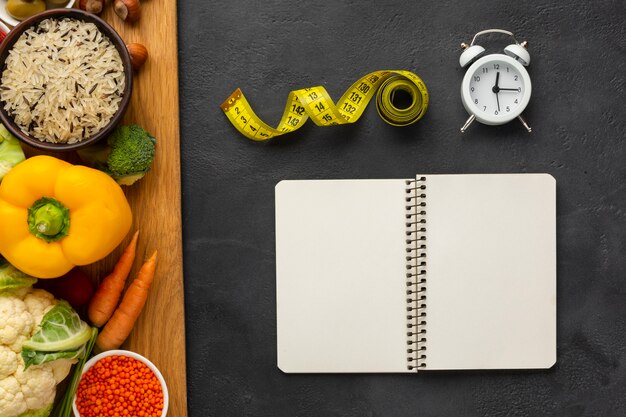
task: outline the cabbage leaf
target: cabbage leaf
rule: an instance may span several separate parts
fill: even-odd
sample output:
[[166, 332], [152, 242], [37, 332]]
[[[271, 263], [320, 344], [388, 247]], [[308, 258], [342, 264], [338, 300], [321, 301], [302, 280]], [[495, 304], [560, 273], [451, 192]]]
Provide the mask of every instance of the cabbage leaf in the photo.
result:
[[8, 131], [4, 125], [0, 124], [0, 181], [2, 181], [3, 177], [17, 164], [25, 160], [25, 155], [20, 145], [19, 140]]
[[32, 365], [39, 365], [61, 359], [73, 360], [82, 358], [85, 352], [85, 345], [76, 350], [70, 351], [46, 352], [38, 351], [26, 348], [23, 348], [21, 353], [25, 364], [25, 369]]
[[38, 410], [30, 410], [18, 416], [19, 417], [47, 417], [51, 414], [53, 404], [52, 403], [45, 407]]
[[45, 314], [39, 326], [39, 330], [27, 341], [23, 345], [23, 349], [44, 352], [56, 352], [77, 350], [89, 341], [91, 334], [91, 329], [86, 323], [81, 320], [79, 316], [66, 301], [62, 301]]
[[10, 263], [0, 256], [0, 292], [29, 287], [36, 283], [37, 279], [26, 274], [20, 271], [10, 264]]

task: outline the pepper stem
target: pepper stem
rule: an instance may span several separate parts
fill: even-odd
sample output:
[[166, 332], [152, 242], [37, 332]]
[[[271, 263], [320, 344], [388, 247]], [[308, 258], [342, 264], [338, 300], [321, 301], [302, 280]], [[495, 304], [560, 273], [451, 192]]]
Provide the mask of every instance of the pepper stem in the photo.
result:
[[70, 222], [69, 210], [64, 205], [54, 198], [43, 197], [35, 202], [28, 210], [28, 220], [30, 232], [37, 237], [48, 242], [52, 242], [57, 241], [67, 236], [69, 229], [69, 220]]

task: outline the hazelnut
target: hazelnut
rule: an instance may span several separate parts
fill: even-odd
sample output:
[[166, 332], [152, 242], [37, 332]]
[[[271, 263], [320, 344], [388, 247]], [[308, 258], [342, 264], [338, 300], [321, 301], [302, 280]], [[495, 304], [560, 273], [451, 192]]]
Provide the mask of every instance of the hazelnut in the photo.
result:
[[142, 67], [146, 61], [148, 57], [148, 52], [145, 46], [141, 44], [137, 43], [132, 43], [127, 45], [127, 48], [130, 55], [132, 68], [136, 71]]
[[105, 0], [79, 0], [79, 7], [80, 9], [90, 13], [96, 14], [100, 14], [102, 11], [104, 7]]
[[138, 21], [141, 15], [141, 8], [139, 0], [115, 0], [114, 5], [114, 10], [117, 15], [122, 19], [129, 22], [134, 22]]

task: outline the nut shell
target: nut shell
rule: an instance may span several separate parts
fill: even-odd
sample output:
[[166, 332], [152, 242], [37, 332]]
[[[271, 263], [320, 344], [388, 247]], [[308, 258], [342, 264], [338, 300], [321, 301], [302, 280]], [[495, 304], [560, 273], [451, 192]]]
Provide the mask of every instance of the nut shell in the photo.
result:
[[115, 0], [114, 5], [114, 10], [117, 15], [123, 20], [130, 22], [135, 22], [139, 20], [141, 16], [141, 6], [139, 0]]
[[139, 70], [145, 63], [148, 57], [148, 53], [147, 49], [144, 45], [137, 43], [132, 43], [127, 45], [127, 48], [130, 55], [132, 68], [136, 71]]
[[90, 13], [96, 14], [100, 14], [104, 8], [105, 0], [79, 0], [78, 4], [80, 9]]

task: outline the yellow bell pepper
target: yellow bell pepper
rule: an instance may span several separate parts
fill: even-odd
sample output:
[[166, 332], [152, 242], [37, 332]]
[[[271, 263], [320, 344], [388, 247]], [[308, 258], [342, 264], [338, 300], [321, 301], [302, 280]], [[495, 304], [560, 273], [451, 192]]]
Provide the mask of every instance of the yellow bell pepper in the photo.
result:
[[8, 173], [0, 184], [0, 254], [21, 271], [38, 278], [52, 278], [62, 276], [77, 265], [86, 265], [104, 258], [119, 245], [130, 229], [132, 218], [131, 209], [121, 188], [114, 180], [101, 171], [68, 163], [59, 159], [47, 156], [35, 156], [19, 164]]

